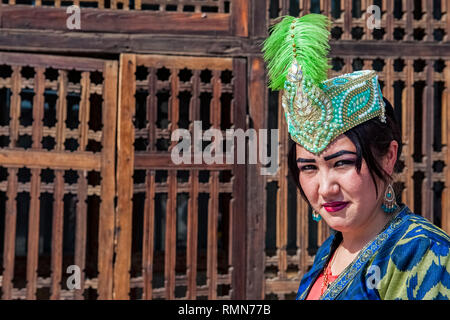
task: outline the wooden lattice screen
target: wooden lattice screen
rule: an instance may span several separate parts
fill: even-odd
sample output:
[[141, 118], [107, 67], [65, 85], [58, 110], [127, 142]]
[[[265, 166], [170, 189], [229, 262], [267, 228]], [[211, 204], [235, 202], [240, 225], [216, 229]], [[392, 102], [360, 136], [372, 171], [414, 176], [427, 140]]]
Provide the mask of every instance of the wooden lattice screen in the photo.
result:
[[[450, 59], [441, 46], [449, 42], [450, 18], [448, 1], [415, 1], [411, 0], [375, 1], [330, 0], [314, 1], [274, 1], [266, 1], [270, 23], [274, 23], [276, 18], [285, 14], [302, 15], [312, 12], [328, 15], [333, 21], [331, 47], [332, 68], [329, 77], [362, 69], [373, 69], [378, 72], [383, 94], [392, 104], [401, 123], [404, 146], [399, 168], [396, 173], [395, 187], [399, 192], [397, 199], [407, 204], [415, 211], [449, 232], [450, 228], [450, 197], [448, 164], [450, 160], [450, 151], [447, 146], [449, 137], [447, 108], [450, 100]], [[274, 126], [280, 128], [280, 169], [277, 176], [268, 178], [265, 262], [266, 278], [264, 292], [266, 298], [289, 299], [294, 298], [301, 277], [311, 266], [316, 250], [329, 234], [328, 228], [322, 221], [318, 224], [311, 220], [311, 211], [295, 190], [295, 186], [288, 176], [287, 155], [291, 142], [286, 132], [286, 124], [278, 94], [269, 92], [269, 115], [276, 118]], [[372, 13], [365, 10], [371, 5], [376, 5], [381, 9], [379, 27], [370, 29], [367, 22]]]
[[[2, 255], [1, 272], [2, 299], [61, 299], [106, 298], [112, 295], [112, 274], [115, 182], [114, 177], [115, 138], [117, 99], [118, 62], [92, 59], [10, 53], [0, 53], [0, 208], [2, 229], [1, 242]], [[68, 278], [67, 267], [71, 265], [77, 265], [81, 272], [80, 290], [69, 290], [65, 284]]]
[[214, 128], [222, 131], [224, 136], [227, 128], [245, 129], [245, 62], [240, 59], [186, 57], [149, 55], [122, 55], [121, 59], [118, 140], [118, 201], [116, 226], [120, 231], [117, 235], [117, 248], [115, 264], [114, 289], [115, 298], [127, 298], [130, 292], [131, 298], [192, 298], [224, 299], [244, 297], [245, 269], [245, 166], [237, 164], [174, 164], [171, 158], [171, 150], [178, 141], [171, 141], [171, 133], [178, 128], [189, 129], [194, 140], [194, 121], [201, 120], [203, 130]]

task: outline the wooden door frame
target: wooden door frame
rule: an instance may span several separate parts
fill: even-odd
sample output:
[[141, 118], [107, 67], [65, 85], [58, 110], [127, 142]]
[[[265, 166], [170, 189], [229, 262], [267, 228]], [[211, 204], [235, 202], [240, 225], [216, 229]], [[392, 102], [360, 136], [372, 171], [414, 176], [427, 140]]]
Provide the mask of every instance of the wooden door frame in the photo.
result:
[[[112, 299], [112, 279], [114, 248], [113, 244], [114, 236], [115, 156], [117, 105], [117, 85], [118, 65], [117, 61], [25, 53], [14, 53], [0, 52], [0, 64], [4, 63], [15, 67], [11, 82], [12, 96], [11, 111], [14, 115], [9, 126], [10, 136], [15, 137], [19, 136], [20, 90], [21, 79], [18, 68], [25, 66], [36, 68], [32, 132], [35, 141], [31, 149], [25, 150], [10, 148], [0, 149], [0, 164], [9, 167], [13, 170], [8, 179], [8, 196], [5, 229], [15, 230], [17, 182], [17, 168], [25, 166], [32, 169], [30, 197], [31, 204], [29, 222], [27, 262], [27, 280], [26, 299], [36, 299], [39, 235], [39, 211], [40, 181], [39, 174], [41, 169], [50, 168], [56, 170], [53, 226], [55, 233], [52, 237], [52, 254], [51, 299], [59, 299], [61, 294], [62, 258], [62, 230], [64, 205], [62, 199], [64, 192], [63, 170], [99, 170], [101, 175], [101, 198], [98, 237], [99, 247], [102, 253], [98, 255], [98, 291], [99, 299]], [[82, 151], [64, 151], [65, 117], [67, 81], [66, 77], [60, 77], [58, 81], [58, 97], [55, 151], [42, 150], [40, 138], [43, 134], [43, 128], [45, 79], [44, 70], [49, 67], [65, 71], [74, 69], [81, 72], [102, 71], [104, 79], [103, 87], [102, 128], [102, 151], [97, 153]], [[12, 299], [12, 279], [14, 275], [15, 241], [15, 232], [5, 232], [3, 291], [3, 299]], [[75, 257], [75, 264], [79, 266], [83, 273], [81, 286], [84, 287], [84, 273], [86, 241], [86, 217], [87, 205], [80, 200], [76, 208], [83, 221], [77, 221]], [[86, 111], [89, 98], [89, 77], [82, 77], [81, 105], [84, 113], [78, 117], [87, 117]], [[85, 145], [88, 138], [88, 130], [86, 121], [80, 121], [80, 145]], [[78, 188], [78, 196], [84, 200], [87, 195], [87, 183], [85, 175]], [[74, 295], [82, 297], [82, 289]]]
[[[135, 95], [136, 88], [135, 73], [139, 60], [161, 66], [173, 65], [178, 66], [178, 60], [189, 61], [189, 65], [206, 68], [221, 65], [227, 65], [234, 72], [234, 106], [233, 113], [235, 129], [239, 128], [246, 129], [246, 60], [237, 58], [211, 58], [149, 55], [122, 54], [120, 60], [119, 91], [117, 161], [117, 194], [115, 248], [114, 277], [114, 299], [129, 299], [132, 234], [132, 220], [133, 172], [136, 167], [148, 168], [148, 166], [165, 168], [174, 167], [168, 158], [150, 154], [136, 157], [134, 151], [134, 130], [133, 121], [135, 114]], [[245, 164], [220, 165], [213, 165], [218, 168], [230, 168], [234, 171], [233, 210], [232, 222], [233, 227], [231, 256], [232, 266], [232, 278], [231, 299], [244, 299], [246, 294], [246, 221], [247, 217], [245, 192], [246, 170]], [[175, 274], [168, 278], [169, 286], [168, 291], [172, 291], [175, 281]], [[172, 261], [174, 253], [167, 249], [166, 258]], [[195, 165], [180, 165], [180, 168], [191, 168]], [[168, 292], [167, 298], [173, 298], [172, 293]], [[148, 239], [151, 243], [154, 239]]]

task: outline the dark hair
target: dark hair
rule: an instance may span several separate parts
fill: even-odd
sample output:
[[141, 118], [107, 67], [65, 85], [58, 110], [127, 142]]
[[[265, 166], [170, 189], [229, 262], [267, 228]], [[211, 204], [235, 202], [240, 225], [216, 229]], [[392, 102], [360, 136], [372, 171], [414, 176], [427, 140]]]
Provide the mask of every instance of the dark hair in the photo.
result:
[[[356, 148], [357, 158], [355, 166], [358, 173], [360, 173], [363, 158], [366, 162], [367, 166], [375, 186], [376, 194], [378, 198], [378, 193], [376, 181], [374, 175], [375, 174], [384, 182], [392, 178], [380, 165], [379, 160], [387, 154], [391, 141], [394, 140], [398, 142], [397, 162], [395, 167], [397, 166], [402, 150], [401, 132], [398, 123], [395, 118], [393, 107], [387, 99], [383, 98], [386, 106], [386, 123], [381, 122], [378, 116], [351, 129], [344, 133], [354, 144]], [[291, 176], [299, 189], [302, 197], [310, 204], [301, 187], [299, 180], [299, 169], [296, 160], [296, 143], [293, 143], [288, 154], [288, 164]]]

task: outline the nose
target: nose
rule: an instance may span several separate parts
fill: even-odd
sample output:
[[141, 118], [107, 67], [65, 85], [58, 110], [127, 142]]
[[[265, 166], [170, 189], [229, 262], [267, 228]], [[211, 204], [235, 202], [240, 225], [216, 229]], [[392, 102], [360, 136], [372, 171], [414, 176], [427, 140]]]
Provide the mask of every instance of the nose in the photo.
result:
[[335, 197], [339, 192], [340, 187], [337, 181], [333, 175], [326, 172], [324, 172], [320, 174], [320, 175], [318, 192], [320, 197], [325, 201], [331, 201], [335, 199]]

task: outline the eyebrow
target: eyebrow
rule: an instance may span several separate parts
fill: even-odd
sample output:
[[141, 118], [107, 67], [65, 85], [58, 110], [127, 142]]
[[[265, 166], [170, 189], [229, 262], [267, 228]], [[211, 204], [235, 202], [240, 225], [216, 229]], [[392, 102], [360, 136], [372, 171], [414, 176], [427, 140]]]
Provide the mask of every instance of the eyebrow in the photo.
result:
[[[346, 154], [351, 154], [356, 155], [356, 153], [351, 151], [346, 150], [342, 150], [338, 152], [328, 156], [324, 157], [324, 160], [327, 161], [343, 155]], [[315, 161], [314, 159], [310, 159], [298, 158], [297, 161], [299, 163], [315, 163]]]

